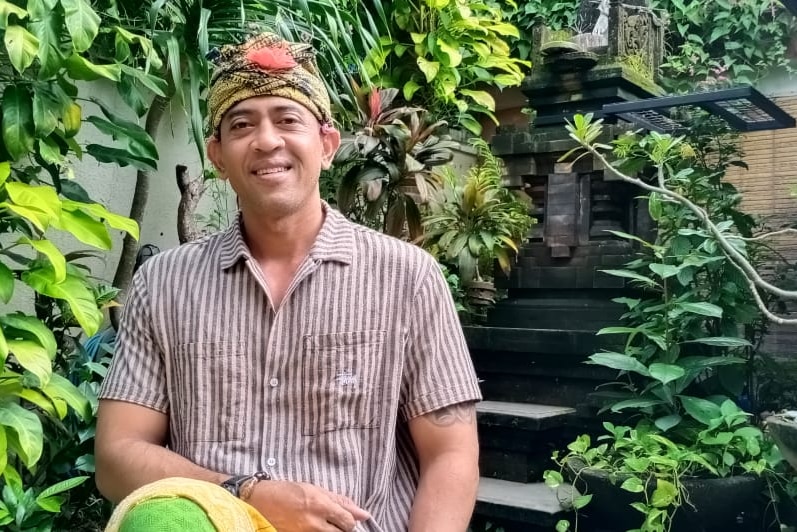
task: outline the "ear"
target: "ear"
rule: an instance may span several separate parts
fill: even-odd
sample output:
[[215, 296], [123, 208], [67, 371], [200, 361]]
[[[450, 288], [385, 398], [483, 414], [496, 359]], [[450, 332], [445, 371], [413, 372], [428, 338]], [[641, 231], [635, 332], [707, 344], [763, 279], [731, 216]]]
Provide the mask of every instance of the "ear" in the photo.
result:
[[321, 132], [322, 150], [323, 148], [322, 157], [322, 169], [329, 169], [336, 153], [341, 143], [341, 136], [339, 131], [334, 128], [329, 128]]
[[220, 141], [216, 135], [212, 135], [207, 141], [206, 148], [208, 157], [218, 172], [221, 179], [225, 179], [224, 172], [224, 168], [221, 155], [221, 145]]

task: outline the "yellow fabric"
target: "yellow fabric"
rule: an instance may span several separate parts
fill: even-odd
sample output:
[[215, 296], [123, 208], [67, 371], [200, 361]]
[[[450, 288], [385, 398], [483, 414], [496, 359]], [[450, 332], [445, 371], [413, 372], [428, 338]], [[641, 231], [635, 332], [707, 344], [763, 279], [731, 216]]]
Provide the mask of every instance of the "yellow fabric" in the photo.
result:
[[117, 532], [126, 512], [142, 502], [155, 498], [175, 497], [189, 500], [197, 504], [205, 510], [210, 520], [218, 531], [255, 532], [277, 532], [275, 528], [254, 508], [234, 496], [217, 484], [191, 479], [175, 477], [161, 480], [144, 486], [134, 491], [117, 506], [104, 532]]
[[222, 47], [216, 60], [217, 67], [212, 77], [207, 99], [210, 133], [216, 133], [223, 116], [230, 108], [239, 102], [255, 96], [281, 96], [295, 101], [307, 107], [322, 124], [332, 124], [330, 99], [315, 62], [315, 53], [311, 45], [302, 43], [291, 43], [272, 33], [263, 33], [239, 45], [227, 45]]

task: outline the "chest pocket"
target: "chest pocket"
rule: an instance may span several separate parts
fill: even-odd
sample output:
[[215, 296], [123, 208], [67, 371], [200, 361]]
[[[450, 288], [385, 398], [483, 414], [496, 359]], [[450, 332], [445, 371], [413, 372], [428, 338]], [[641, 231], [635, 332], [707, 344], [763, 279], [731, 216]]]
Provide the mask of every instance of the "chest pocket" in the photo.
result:
[[385, 341], [385, 331], [359, 331], [305, 336], [303, 340], [302, 387], [302, 426], [304, 435], [313, 435], [344, 429], [366, 429], [380, 427], [383, 422], [383, 409], [380, 378], [383, 370]]
[[174, 384], [172, 405], [173, 413], [180, 421], [178, 426], [182, 433], [173, 436], [185, 442], [228, 442], [243, 439], [244, 405], [244, 344], [235, 342], [195, 343], [179, 345], [175, 350], [175, 363], [171, 371]]

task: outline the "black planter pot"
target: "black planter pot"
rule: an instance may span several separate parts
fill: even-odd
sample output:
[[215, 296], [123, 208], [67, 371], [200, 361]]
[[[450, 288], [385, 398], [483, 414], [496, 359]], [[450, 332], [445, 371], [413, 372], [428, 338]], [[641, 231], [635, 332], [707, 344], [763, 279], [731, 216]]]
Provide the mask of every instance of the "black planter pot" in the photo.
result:
[[[764, 479], [749, 474], [724, 478], [686, 478], [682, 480], [689, 502], [676, 509], [671, 532], [759, 532], [764, 530], [763, 513], [765, 502], [762, 494], [766, 486]], [[619, 488], [627, 476], [611, 475], [604, 471], [580, 468], [574, 463], [572, 468], [580, 473], [579, 479], [584, 483], [576, 486], [580, 489], [586, 487], [586, 492], [593, 495], [591, 502], [581, 511], [589, 530], [596, 530], [616, 532], [638, 529], [644, 520], [643, 514], [631, 507], [632, 503], [645, 501], [643, 495], [631, 493]], [[656, 486], [653, 482], [648, 493], [652, 494]]]

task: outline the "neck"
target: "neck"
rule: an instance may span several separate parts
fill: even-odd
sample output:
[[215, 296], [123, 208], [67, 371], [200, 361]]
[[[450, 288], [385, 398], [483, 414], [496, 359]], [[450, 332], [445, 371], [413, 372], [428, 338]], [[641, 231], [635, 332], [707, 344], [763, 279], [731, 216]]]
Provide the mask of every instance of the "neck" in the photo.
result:
[[302, 259], [309, 253], [322, 226], [325, 216], [320, 201], [307, 208], [286, 216], [278, 217], [271, 217], [258, 213], [252, 213], [243, 208], [242, 212], [245, 240], [253, 256], [258, 262], [287, 261]]

